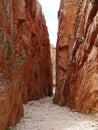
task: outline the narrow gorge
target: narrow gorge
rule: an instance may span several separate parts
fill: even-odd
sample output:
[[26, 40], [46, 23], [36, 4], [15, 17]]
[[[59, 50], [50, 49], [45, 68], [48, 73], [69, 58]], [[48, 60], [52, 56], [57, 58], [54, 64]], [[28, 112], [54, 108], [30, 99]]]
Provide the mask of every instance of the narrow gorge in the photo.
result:
[[[67, 130], [95, 130], [91, 127], [97, 123], [96, 130], [98, 129], [98, 118], [91, 116], [83, 115], [79, 113], [90, 114], [96, 116], [98, 115], [98, 0], [61, 0], [59, 9], [58, 14], [58, 35], [56, 49], [56, 61], [54, 58], [55, 51], [52, 55], [54, 61], [51, 61], [51, 48], [48, 31], [45, 18], [43, 13], [41, 4], [36, 0], [0, 0], [0, 130]], [[55, 82], [55, 70], [53, 70], [55, 66], [54, 60], [56, 63], [56, 84], [54, 97], [53, 94], [53, 90]], [[33, 126], [34, 121], [33, 117], [35, 113], [36, 114], [34, 118], [38, 117], [41, 121]], [[80, 120], [83, 124], [83, 129], [81, 124], [81, 122], [77, 128], [77, 121]], [[30, 121], [27, 128], [23, 123]], [[40, 125], [42, 125], [43, 120], [44, 127]], [[23, 119], [22, 124], [20, 121]], [[39, 112], [39, 116], [37, 115]], [[20, 124], [16, 124], [20, 122]], [[9, 127], [13, 127], [12, 129]], [[72, 123], [71, 125], [70, 120]]]

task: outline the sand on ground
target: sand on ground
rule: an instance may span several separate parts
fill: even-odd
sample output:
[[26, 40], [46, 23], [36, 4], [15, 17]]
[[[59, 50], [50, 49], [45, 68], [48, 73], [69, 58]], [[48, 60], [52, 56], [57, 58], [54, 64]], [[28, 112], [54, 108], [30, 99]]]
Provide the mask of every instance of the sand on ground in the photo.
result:
[[18, 124], [16, 125], [15, 130], [98, 130], [98, 118], [82, 114], [71, 110], [67, 107], [61, 107], [57, 105], [53, 104], [53, 98], [51, 97], [47, 97], [37, 101], [32, 101], [30, 102], [26, 105], [24, 105], [24, 116]]

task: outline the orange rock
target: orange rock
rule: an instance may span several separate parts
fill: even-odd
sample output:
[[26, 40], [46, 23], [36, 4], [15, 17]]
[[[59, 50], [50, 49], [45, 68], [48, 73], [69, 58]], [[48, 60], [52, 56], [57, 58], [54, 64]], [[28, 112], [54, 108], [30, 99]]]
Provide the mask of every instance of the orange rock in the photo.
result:
[[[67, 65], [66, 70], [66, 72], [62, 75], [66, 76], [64, 78], [63, 84], [62, 81], [60, 82], [60, 78], [58, 78], [58, 76], [62, 78], [64, 77], [58, 72], [59, 71], [60, 71], [59, 67], [60, 68], [58, 63], [62, 61], [57, 57], [57, 85], [56, 95], [54, 101], [59, 104], [63, 105], [67, 105], [72, 108], [78, 111], [86, 113], [97, 113], [98, 111], [98, 63], [98, 49], [97, 45], [98, 41], [98, 1], [96, 0], [91, 1], [89, 0], [82, 0], [80, 4], [78, 6], [80, 7], [78, 12], [77, 10], [77, 16], [73, 14], [75, 12], [71, 12], [74, 17], [70, 17], [70, 20], [68, 20], [69, 26], [68, 25], [66, 29], [62, 30], [62, 28], [59, 28], [61, 33], [59, 33], [60, 37], [64, 31], [65, 35], [67, 30], [67, 34], [71, 28], [72, 31], [73, 26], [71, 26], [71, 21], [72, 23], [73, 19], [75, 24], [73, 24], [76, 29], [73, 33], [76, 36], [72, 43], [72, 40], [71, 42], [72, 46], [72, 50], [70, 54], [70, 56], [68, 50], [66, 53], [66, 49], [63, 48], [64, 52], [65, 52], [65, 56], [61, 57], [61, 59], [65, 58], [65, 61]], [[60, 49], [57, 49], [57, 55], [58, 57], [61, 52]], [[60, 39], [59, 39], [57, 48], [62, 43]], [[66, 10], [66, 6], [65, 6], [64, 10], [67, 16], [68, 15]], [[63, 24], [64, 22], [66, 28], [66, 20], [63, 20]], [[62, 84], [58, 86], [59, 82]], [[65, 5], [66, 5], [66, 1], [65, 0]], [[66, 37], [69, 38], [69, 35]], [[67, 44], [69, 45], [69, 41]], [[71, 9], [70, 7], [69, 10]], [[66, 40], [65, 43], [66, 45]]]
[[6, 126], [13, 125], [18, 122], [23, 115], [23, 103], [27, 103], [29, 100], [38, 99], [39, 99], [45, 96], [51, 96], [52, 94], [52, 79], [51, 68], [50, 49], [50, 45], [48, 35], [48, 33], [45, 21], [42, 11], [41, 6], [36, 0], [27, 0], [29, 1], [21, 0], [9, 0], [11, 1], [7, 0], [6, 1], [2, 0], [0, 2], [0, 130], [5, 130]]
[[68, 65], [68, 62], [71, 51], [71, 49], [75, 40], [76, 35], [75, 34], [76, 30], [75, 26], [76, 20], [75, 22], [76, 18], [76, 17], [79, 6], [78, 0], [73, 0], [75, 1], [69, 0], [61, 0], [60, 9], [58, 13], [59, 23], [59, 28], [58, 33], [57, 47], [56, 50], [57, 54], [56, 58], [57, 56], [56, 62], [57, 60], [56, 67], [56, 88], [57, 86], [56, 93], [54, 98], [54, 102], [60, 104], [61, 104], [60, 101], [61, 103], [60, 95], [63, 88], [65, 84], [66, 73]]

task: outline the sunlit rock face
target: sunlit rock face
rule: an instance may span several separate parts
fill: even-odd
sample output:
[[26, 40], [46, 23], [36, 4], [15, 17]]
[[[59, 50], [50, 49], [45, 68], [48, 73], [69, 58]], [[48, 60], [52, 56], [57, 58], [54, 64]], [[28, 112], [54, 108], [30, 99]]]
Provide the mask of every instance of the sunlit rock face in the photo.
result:
[[27, 103], [29, 101], [27, 100], [39, 99], [42, 97], [47, 96], [51, 96], [52, 94], [52, 83], [50, 53], [50, 46], [49, 41], [48, 34], [44, 17], [41, 8], [40, 4], [35, 0], [0, 0], [0, 130], [5, 130], [7, 126], [12, 125], [13, 125], [18, 122], [23, 115], [23, 103]]
[[58, 31], [58, 35], [56, 51], [56, 89], [57, 87], [56, 92], [54, 99], [54, 102], [60, 104], [61, 100], [60, 98], [61, 92], [65, 84], [66, 73], [68, 66], [68, 62], [71, 51], [71, 49], [74, 43], [76, 36], [76, 26], [75, 28], [76, 21], [76, 17], [79, 6], [78, 0], [73, 0], [75, 1], [69, 0], [61, 0], [60, 8], [58, 14], [59, 24]]
[[13, 4], [11, 0], [10, 1], [6, 0], [7, 1], [1, 0], [0, 3], [0, 130], [5, 130], [6, 126], [9, 124], [13, 125], [14, 124], [20, 120], [20, 119], [23, 115], [23, 111], [22, 94], [22, 80], [20, 72], [21, 68], [20, 64], [18, 64], [18, 56], [16, 53], [17, 48], [16, 47], [16, 40], [18, 43], [17, 39], [13, 38], [16, 36], [15, 31], [16, 31], [14, 22], [13, 17], [13, 12], [12, 8]]
[[[67, 11], [72, 9], [71, 7], [67, 9], [67, 8], [71, 2], [70, 1], [68, 5], [66, 1], [63, 0], [60, 2], [64, 4], [62, 5], [61, 3], [60, 12], [64, 10], [65, 11], [65, 15], [60, 14], [59, 19], [59, 31], [58, 35], [57, 52], [57, 85], [56, 94], [54, 100], [55, 103], [62, 105], [66, 105], [78, 111], [86, 113], [90, 113], [94, 114], [98, 112], [98, 44], [98, 1], [96, 0], [88, 0], [76, 1], [77, 5], [73, 4], [75, 6], [72, 6], [76, 12], [72, 11], [71, 12], [72, 16], [68, 20], [68, 16]], [[75, 35], [73, 41], [66, 41], [66, 32], [68, 33], [67, 38], [68, 40], [71, 32]], [[64, 45], [63, 44], [67, 45], [67, 48], [66, 46], [61, 48], [59, 47]], [[62, 27], [62, 23], [64, 23], [63, 29]], [[64, 51], [64, 54], [61, 52]], [[74, 23], [72, 26], [72, 22]], [[71, 30], [70, 34], [69, 30]], [[61, 62], [64, 61], [64, 63]], [[63, 6], [66, 5], [65, 7]], [[63, 18], [66, 17], [65, 19]]]

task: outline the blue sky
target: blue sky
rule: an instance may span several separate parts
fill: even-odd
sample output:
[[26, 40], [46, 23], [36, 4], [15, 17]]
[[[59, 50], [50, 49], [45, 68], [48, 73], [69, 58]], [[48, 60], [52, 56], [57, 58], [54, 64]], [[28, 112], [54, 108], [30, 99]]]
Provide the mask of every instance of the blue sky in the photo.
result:
[[43, 12], [45, 15], [46, 22], [48, 29], [49, 33], [50, 41], [52, 44], [56, 45], [57, 37], [58, 24], [58, 20], [57, 16], [60, 4], [60, 0], [39, 0], [39, 2], [40, 2], [42, 6]]

